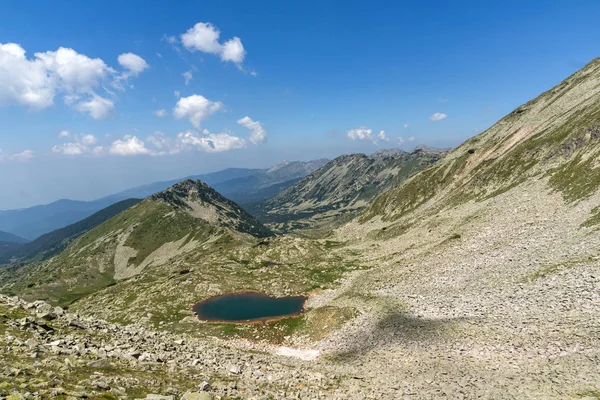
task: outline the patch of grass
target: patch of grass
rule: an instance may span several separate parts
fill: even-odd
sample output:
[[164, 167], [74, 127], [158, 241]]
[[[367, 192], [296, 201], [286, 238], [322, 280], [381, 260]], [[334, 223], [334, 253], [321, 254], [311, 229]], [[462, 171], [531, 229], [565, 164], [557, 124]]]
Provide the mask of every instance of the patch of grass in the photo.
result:
[[536, 280], [545, 278], [557, 272], [558, 271], [571, 268], [577, 265], [591, 262], [595, 261], [593, 257], [590, 257], [582, 259], [570, 261], [562, 263], [555, 264], [544, 266], [530, 274], [524, 277], [520, 281], [520, 283], [524, 283], [535, 282]]
[[598, 206], [593, 209], [592, 210], [592, 216], [590, 217], [579, 226], [581, 227], [592, 227], [597, 225], [600, 224], [600, 206]]

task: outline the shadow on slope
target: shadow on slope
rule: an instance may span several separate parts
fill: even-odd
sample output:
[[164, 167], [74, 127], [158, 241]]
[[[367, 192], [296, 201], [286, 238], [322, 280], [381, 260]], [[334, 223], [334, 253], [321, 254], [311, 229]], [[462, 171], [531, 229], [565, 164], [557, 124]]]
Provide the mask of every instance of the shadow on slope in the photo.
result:
[[456, 324], [465, 318], [445, 318], [435, 319], [418, 317], [406, 312], [393, 312], [386, 315], [378, 321], [370, 331], [363, 331], [353, 334], [346, 339], [346, 344], [342, 350], [330, 354], [329, 358], [336, 362], [350, 362], [361, 358], [368, 353], [379, 348], [391, 348], [399, 346], [426, 345], [446, 340]]

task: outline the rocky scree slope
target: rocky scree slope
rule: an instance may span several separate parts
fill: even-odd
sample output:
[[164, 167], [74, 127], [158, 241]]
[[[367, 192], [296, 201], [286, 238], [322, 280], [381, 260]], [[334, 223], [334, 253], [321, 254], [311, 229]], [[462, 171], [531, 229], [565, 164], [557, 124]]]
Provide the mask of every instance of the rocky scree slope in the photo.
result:
[[271, 232], [237, 205], [219, 194], [201, 181], [186, 180], [150, 197], [103, 223], [77, 239], [59, 255], [45, 262], [28, 264], [20, 268], [16, 266], [0, 271], [0, 291], [11, 293], [20, 293], [25, 296], [48, 299], [62, 304], [66, 304], [95, 291], [113, 285], [118, 281], [133, 277], [157, 266], [167, 263], [174, 257], [199, 250], [218, 250], [221, 245], [233, 246], [237, 243], [250, 242], [270, 236]]
[[[600, 237], [598, 212], [600, 203], [600, 59], [596, 59], [555, 87], [512, 112], [488, 130], [464, 143], [437, 163], [382, 195], [356, 220], [338, 229], [329, 239], [346, 242], [345, 251], [353, 251], [369, 271], [353, 273], [339, 289], [312, 298], [313, 305], [347, 306], [360, 310], [357, 317], [319, 343], [321, 350], [336, 357], [342, 369], [352, 370], [369, 382], [362, 393], [368, 395], [374, 386], [389, 388], [385, 398], [413, 397], [422, 398], [600, 398], [600, 344]], [[385, 377], [378, 373], [385, 367]]]
[[200, 340], [190, 335], [178, 335], [147, 329], [138, 325], [120, 325], [77, 314], [41, 301], [29, 303], [18, 298], [0, 295], [0, 397], [11, 399], [80, 398], [128, 399], [199, 400], [240, 398], [271, 398], [286, 399], [331, 397], [339, 393], [340, 378], [326, 368], [275, 355], [239, 350], [213, 340]]
[[376, 196], [391, 188], [396, 186], [415, 173], [433, 164], [443, 157], [446, 151], [432, 149], [418, 148], [408, 153], [398, 149], [380, 151], [370, 156], [362, 154], [343, 155], [335, 159], [292, 186], [271, 198], [249, 208], [262, 221], [284, 231], [296, 228], [306, 228], [331, 223], [341, 223], [369, 205]]

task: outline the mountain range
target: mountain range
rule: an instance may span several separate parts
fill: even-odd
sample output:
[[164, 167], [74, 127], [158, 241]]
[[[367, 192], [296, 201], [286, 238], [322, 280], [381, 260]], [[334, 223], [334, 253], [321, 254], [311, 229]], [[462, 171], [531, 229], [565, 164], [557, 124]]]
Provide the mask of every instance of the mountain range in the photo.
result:
[[369, 156], [362, 154], [343, 155], [335, 159], [293, 185], [262, 202], [247, 206], [248, 210], [264, 222], [282, 231], [288, 231], [292, 229], [338, 225], [354, 216], [380, 194], [391, 188], [400, 184], [409, 177], [439, 160], [446, 154], [448, 150], [441, 150], [418, 147], [411, 152], [407, 152], [397, 149], [379, 151]]
[[[89, 201], [59, 200], [50, 204], [15, 210], [0, 211], [0, 230], [31, 240], [50, 232], [81, 220], [119, 201], [134, 198], [142, 199], [167, 188], [182, 180], [182, 179], [157, 182], [126, 190], [100, 199]], [[233, 200], [243, 202], [245, 198], [251, 201], [259, 201], [269, 197], [325, 164], [329, 160], [322, 159], [305, 162], [300, 161], [288, 162], [283, 162], [271, 168], [261, 169], [230, 168], [212, 173], [191, 176], [183, 179], [197, 179], [205, 182], [214, 187], [225, 196]]]
[[[221, 397], [310, 398], [565, 398], [594, 399], [600, 392], [600, 335], [600, 127], [600, 57], [553, 88], [517, 108], [483, 132], [452, 150], [418, 149], [412, 152], [386, 151], [372, 155], [344, 155], [309, 172], [272, 197], [242, 207], [204, 182], [186, 179], [146, 198], [73, 239], [62, 252], [48, 259], [0, 269], [0, 292], [15, 297], [0, 297], [2, 361], [13, 368], [0, 369], [11, 388], [50, 393], [59, 383], [73, 392], [96, 398], [114, 386], [130, 397], [158, 398], [148, 388], [175, 396], [198, 387], [199, 373], [206, 380], [201, 389]], [[252, 325], [200, 321], [191, 309], [200, 300], [241, 291], [259, 291], [272, 296], [302, 295], [308, 298], [301, 313]], [[17, 379], [21, 371], [42, 380], [52, 375], [52, 390]], [[287, 166], [261, 172], [254, 182]], [[248, 175], [234, 178], [242, 189]], [[76, 380], [63, 371], [82, 371]]]

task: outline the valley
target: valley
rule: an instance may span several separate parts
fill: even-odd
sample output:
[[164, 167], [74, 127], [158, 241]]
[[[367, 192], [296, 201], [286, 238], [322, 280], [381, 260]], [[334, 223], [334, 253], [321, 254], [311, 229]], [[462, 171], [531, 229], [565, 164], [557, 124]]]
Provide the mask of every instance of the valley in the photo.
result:
[[[418, 399], [451, 398], [527, 399], [552, 398], [590, 399], [600, 397], [600, 243], [598, 209], [600, 202], [600, 59], [596, 59], [558, 85], [511, 112], [487, 130], [452, 150], [417, 149], [409, 152], [341, 156], [314, 169], [273, 196], [242, 207], [203, 181], [187, 179], [159, 191], [74, 238], [60, 255], [0, 270], [0, 361], [0, 394], [36, 392], [42, 396], [169, 399], [250, 398]], [[202, 299], [238, 291], [257, 291], [274, 296], [307, 296], [304, 314], [254, 325], [200, 322], [192, 308]]]

